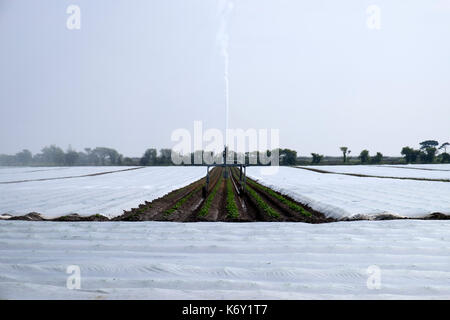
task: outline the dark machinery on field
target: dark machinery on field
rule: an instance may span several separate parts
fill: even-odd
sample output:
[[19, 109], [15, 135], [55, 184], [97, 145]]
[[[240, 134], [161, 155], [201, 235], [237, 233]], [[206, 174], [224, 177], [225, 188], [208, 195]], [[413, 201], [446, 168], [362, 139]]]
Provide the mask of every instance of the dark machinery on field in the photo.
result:
[[231, 173], [231, 168], [235, 167], [239, 168], [239, 178], [240, 186], [239, 190], [234, 181], [232, 181], [234, 186], [236, 190], [239, 195], [243, 195], [245, 193], [246, 175], [246, 165], [244, 164], [234, 163], [234, 159], [231, 163], [227, 162], [228, 148], [229, 147], [225, 147], [223, 153], [223, 163], [217, 164], [207, 165], [206, 184], [202, 189], [202, 193], [203, 197], [206, 197], [209, 189], [210, 177], [210, 168], [217, 167], [222, 167], [226, 170], [223, 170], [223, 178], [228, 179], [233, 177], [228, 177]]

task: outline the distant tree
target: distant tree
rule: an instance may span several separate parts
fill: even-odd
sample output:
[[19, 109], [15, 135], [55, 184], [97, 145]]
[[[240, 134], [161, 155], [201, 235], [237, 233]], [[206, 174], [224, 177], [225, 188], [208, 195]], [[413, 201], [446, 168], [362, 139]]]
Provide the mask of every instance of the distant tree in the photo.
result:
[[420, 148], [421, 150], [425, 150], [429, 148], [437, 147], [439, 145], [438, 141], [434, 140], [427, 140], [420, 143]]
[[344, 163], [347, 162], [347, 157], [351, 152], [352, 151], [348, 150], [348, 147], [343, 146], [345, 147], [340, 147], [340, 149], [343, 154], [343, 161]]
[[141, 158], [140, 161], [140, 165], [145, 166], [150, 166], [155, 164], [156, 162], [157, 154], [157, 150], [152, 148], [153, 149], [147, 149], [144, 154]]
[[96, 162], [98, 161], [102, 165], [116, 165], [118, 159], [120, 155], [115, 149], [103, 147], [96, 147], [95, 149], [90, 152], [93, 154], [94, 158], [97, 158]]
[[88, 161], [88, 157], [87, 154], [81, 151], [79, 152], [77, 152], [77, 156], [76, 165], [89, 165]]
[[293, 150], [289, 149], [279, 149], [279, 153], [280, 165], [295, 165], [297, 160], [297, 152]]
[[408, 147], [403, 147], [401, 151], [401, 154], [404, 156], [406, 164], [407, 163], [411, 163], [411, 156], [412, 148]]
[[172, 164], [171, 157], [172, 150], [170, 149], [160, 149], [160, 154], [158, 163], [162, 165], [170, 165]]
[[360, 158], [361, 163], [368, 163], [370, 159], [369, 151], [368, 150], [365, 150], [361, 151], [361, 152], [359, 156], [359, 160]]
[[16, 160], [17, 164], [25, 166], [30, 164], [32, 160], [32, 153], [28, 150], [25, 149], [15, 155]]
[[96, 151], [95, 153], [91, 148], [85, 148], [86, 156], [86, 164], [93, 165], [99, 165], [101, 160], [98, 155]]
[[132, 166], [133, 164], [133, 160], [129, 157], [125, 157], [123, 160], [123, 165], [128, 166]]
[[323, 158], [323, 155], [322, 155], [315, 153], [311, 153], [312, 157], [312, 164], [319, 164]]
[[440, 156], [440, 162], [445, 163], [450, 163], [450, 154], [448, 153], [442, 153]]
[[96, 148], [92, 150], [92, 154], [96, 157], [95, 158], [99, 160], [96, 160], [96, 162], [103, 166], [106, 165], [106, 159], [108, 155], [108, 153], [107, 148], [101, 147], [96, 147]]
[[42, 155], [41, 159], [43, 160], [44, 164], [49, 165], [64, 165], [65, 163], [65, 156], [64, 151], [60, 148], [54, 145], [49, 146], [45, 147], [41, 150]]
[[110, 162], [111, 165], [119, 165], [119, 163], [118, 163], [121, 158], [122, 155], [117, 152], [117, 151], [113, 149], [109, 149], [108, 155]]
[[425, 162], [429, 163], [433, 163], [435, 159], [437, 151], [438, 150], [434, 147], [429, 147], [426, 149], [425, 156]]
[[379, 152], [377, 152], [377, 154], [371, 158], [371, 162], [375, 164], [379, 164], [381, 163], [383, 158], [383, 154]]
[[419, 150], [413, 149], [412, 156], [412, 162], [417, 162], [420, 157], [422, 157], [423, 152]]
[[448, 142], [446, 142], [442, 144], [439, 148], [439, 150], [440, 150], [444, 149], [444, 153], [447, 153], [446, 148], [450, 146], [450, 143]]
[[123, 165], [123, 155], [121, 154], [120, 153], [116, 161], [116, 164], [119, 166]]
[[69, 166], [73, 166], [75, 164], [79, 157], [79, 154], [70, 147], [69, 148], [65, 154], [65, 164]]
[[416, 150], [412, 148], [408, 147], [404, 147], [401, 152], [402, 155], [404, 156], [406, 163], [410, 163], [417, 162], [417, 160], [421, 154], [422, 153], [420, 150]]
[[444, 149], [444, 152], [440, 155], [439, 156], [438, 161], [442, 162], [443, 163], [449, 163], [450, 161], [450, 154], [448, 154], [446, 149], [450, 146], [450, 144], [449, 142], [445, 142], [437, 149], [441, 150]]
[[427, 153], [421, 150], [419, 150], [419, 152], [418, 157], [420, 162], [422, 163], [426, 163], [428, 162]]

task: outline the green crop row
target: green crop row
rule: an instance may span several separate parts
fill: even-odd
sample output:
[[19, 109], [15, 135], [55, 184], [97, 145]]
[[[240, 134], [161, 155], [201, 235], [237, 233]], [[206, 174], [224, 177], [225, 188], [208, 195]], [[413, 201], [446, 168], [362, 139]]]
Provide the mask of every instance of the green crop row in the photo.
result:
[[311, 216], [312, 214], [299, 205], [287, 199], [283, 196], [277, 193], [271, 189], [262, 185], [261, 185], [247, 179], [247, 183], [251, 184], [251, 185], [264, 191], [278, 200], [289, 207], [289, 208], [306, 216]]
[[165, 215], [169, 215], [171, 214], [178, 209], [188, 200], [202, 187], [198, 187], [192, 192], [188, 194], [179, 200], [172, 208], [168, 209], [164, 212]]
[[267, 204], [257, 193], [256, 191], [255, 191], [247, 185], [246, 190], [251, 197], [255, 200], [256, 204], [259, 208], [270, 216], [274, 217], [275, 218], [279, 218], [280, 216], [278, 212]]
[[198, 216], [203, 217], [205, 217], [209, 212], [210, 207], [220, 186], [220, 185], [222, 182], [222, 176], [221, 176], [216, 184], [210, 194], [205, 201], [205, 202], [200, 210], [198, 214]]
[[228, 213], [228, 217], [235, 219], [239, 217], [239, 214], [237, 206], [235, 200], [231, 179], [227, 179], [227, 195], [226, 208]]

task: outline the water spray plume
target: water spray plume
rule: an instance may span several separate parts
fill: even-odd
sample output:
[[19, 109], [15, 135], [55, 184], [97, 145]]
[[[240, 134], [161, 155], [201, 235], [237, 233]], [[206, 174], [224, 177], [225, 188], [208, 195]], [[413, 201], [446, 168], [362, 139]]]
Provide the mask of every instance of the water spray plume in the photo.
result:
[[[224, 79], [225, 87], [224, 91], [225, 97], [226, 116], [225, 127], [225, 132], [226, 133], [229, 127], [229, 55], [228, 48], [229, 44], [228, 23], [229, 17], [234, 7], [234, 2], [230, 0], [220, 0], [219, 5], [220, 27], [217, 34], [217, 43], [220, 49], [221, 54], [224, 60]], [[226, 144], [227, 146], [227, 135], [225, 133], [225, 138]]]

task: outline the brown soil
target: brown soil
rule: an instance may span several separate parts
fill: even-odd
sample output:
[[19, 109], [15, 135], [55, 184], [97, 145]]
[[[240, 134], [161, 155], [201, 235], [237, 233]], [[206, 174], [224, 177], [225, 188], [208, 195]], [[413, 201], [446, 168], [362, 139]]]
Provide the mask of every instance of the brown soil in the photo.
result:
[[[259, 208], [255, 200], [246, 192], [242, 192], [242, 187], [238, 178], [239, 174], [237, 170], [233, 170], [233, 174], [229, 174], [233, 187], [233, 192], [235, 201], [238, 211], [238, 217], [234, 218], [230, 217], [226, 208], [227, 194], [227, 180], [222, 178], [224, 172], [224, 168], [214, 168], [211, 172], [209, 188], [204, 197], [203, 196], [202, 188], [206, 182], [205, 178], [199, 180], [186, 187], [174, 191], [162, 197], [151, 202], [147, 202], [129, 211], [125, 211], [122, 215], [111, 220], [118, 221], [176, 221], [181, 222], [216, 221], [241, 222], [264, 221], [285, 221], [314, 223], [331, 222], [337, 220], [327, 218], [322, 214], [300, 204], [303, 208], [311, 213], [310, 217], [294, 211], [274, 197], [264, 191], [252, 187], [247, 184], [247, 187], [256, 191], [263, 200], [281, 215], [277, 218], [268, 215], [263, 210]], [[217, 185], [218, 190], [212, 200], [206, 215], [202, 216], [199, 213], [205, 205], [208, 197]], [[288, 199], [295, 203], [293, 199]]]

